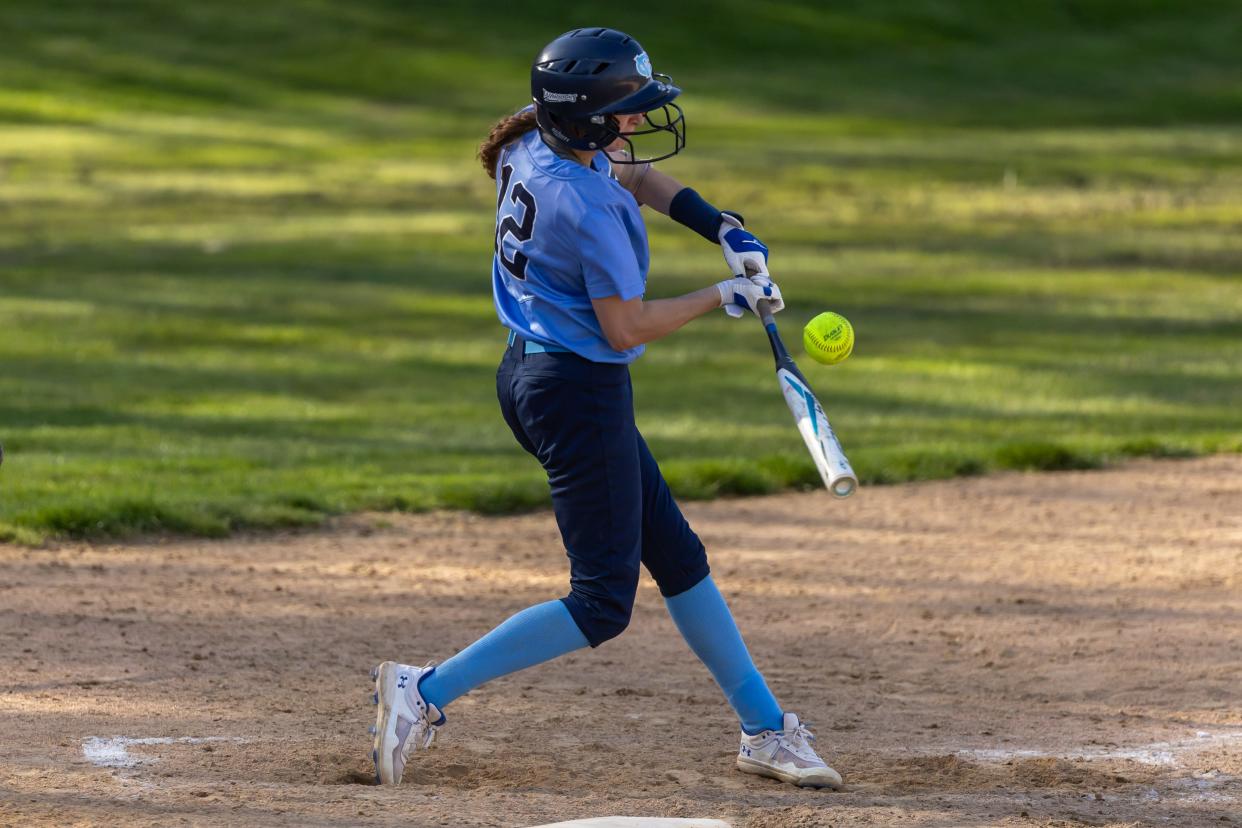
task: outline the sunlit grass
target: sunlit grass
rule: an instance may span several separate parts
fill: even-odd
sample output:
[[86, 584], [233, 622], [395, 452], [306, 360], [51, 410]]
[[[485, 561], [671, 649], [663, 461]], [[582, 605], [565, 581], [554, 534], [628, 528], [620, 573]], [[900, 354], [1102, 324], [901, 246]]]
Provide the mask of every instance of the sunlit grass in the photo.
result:
[[[0, 441], [0, 541], [35, 543], [47, 535], [118, 536], [136, 532], [226, 533], [235, 529], [309, 525], [347, 510], [455, 507], [498, 513], [547, 502], [541, 471], [513, 442], [495, 407], [493, 375], [504, 341], [489, 298], [494, 190], [472, 155], [492, 119], [522, 104], [529, 51], [563, 28], [559, 10], [488, 11], [496, 26], [475, 27], [481, 6], [463, 1], [427, 20], [381, 3], [184, 7], [130, 0], [110, 10], [8, 3], [0, 15], [14, 30], [0, 63]], [[997, 6], [918, 2], [826, 8], [821, 4], [746, 7], [754, 25], [724, 67], [721, 48], [742, 36], [698, 8], [608, 7], [684, 85], [692, 146], [664, 167], [722, 205], [740, 210], [773, 250], [772, 265], [789, 305], [780, 322], [792, 346], [804, 321], [825, 308], [845, 313], [858, 331], [854, 357], [833, 369], [801, 361], [866, 484], [1007, 470], [1094, 468], [1120, 459], [1242, 449], [1242, 133], [1235, 82], [1238, 12], [1220, 7], [1119, 9], [1097, 21], [1031, 4], [1020, 32]], [[639, 423], [680, 496], [705, 497], [819, 485], [779, 395], [758, 324], [714, 314], [652, 346], [634, 370]], [[651, 216], [651, 297], [696, 289], [723, 276], [718, 251], [662, 217]]]

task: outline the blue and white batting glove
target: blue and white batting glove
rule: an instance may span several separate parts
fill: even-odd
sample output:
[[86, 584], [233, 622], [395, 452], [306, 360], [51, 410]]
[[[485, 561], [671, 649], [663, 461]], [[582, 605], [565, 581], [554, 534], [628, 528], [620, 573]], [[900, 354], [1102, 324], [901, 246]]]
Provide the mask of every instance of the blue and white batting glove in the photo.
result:
[[729, 272], [737, 276], [756, 276], [769, 277], [767, 262], [769, 250], [760, 240], [744, 229], [742, 222], [736, 217], [728, 213], [721, 213], [722, 221], [718, 236], [721, 247]]
[[758, 315], [757, 304], [759, 300], [768, 300], [772, 314], [783, 310], [784, 304], [779, 288], [772, 280], [766, 276], [737, 277], [719, 282], [716, 286], [721, 296], [721, 305], [731, 317], [739, 317], [747, 311], [751, 311]]

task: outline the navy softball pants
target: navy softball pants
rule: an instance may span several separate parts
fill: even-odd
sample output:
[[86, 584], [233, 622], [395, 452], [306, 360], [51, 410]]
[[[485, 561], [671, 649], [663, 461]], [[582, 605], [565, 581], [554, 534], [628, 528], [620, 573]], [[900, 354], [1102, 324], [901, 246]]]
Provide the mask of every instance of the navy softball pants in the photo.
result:
[[648, 569], [666, 599], [691, 589], [710, 573], [703, 545], [684, 518], [635, 423], [628, 366], [592, 362], [569, 352], [525, 353], [523, 338], [517, 337], [505, 353], [497, 373], [497, 391], [503, 416], [522, 447], [538, 459], [547, 474], [556, 519], [570, 560], [570, 593], [562, 600], [592, 648], [620, 634], [629, 623], [638, 582], [640, 563]]

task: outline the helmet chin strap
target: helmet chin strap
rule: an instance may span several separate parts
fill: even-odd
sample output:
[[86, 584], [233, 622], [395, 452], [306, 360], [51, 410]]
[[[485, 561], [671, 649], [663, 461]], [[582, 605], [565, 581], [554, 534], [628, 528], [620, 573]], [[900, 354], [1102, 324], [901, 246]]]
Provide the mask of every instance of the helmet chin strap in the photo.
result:
[[[538, 124], [542, 138], [548, 146], [556, 150], [591, 152], [601, 150], [619, 137], [617, 120], [611, 116], [592, 116], [589, 124], [590, 138], [581, 137], [573, 127], [564, 123], [559, 123], [551, 113], [546, 113], [536, 100], [535, 105]], [[589, 146], [574, 146], [585, 143]]]
[[539, 134], [544, 143], [559, 156], [569, 160], [578, 161], [577, 151], [566, 143], [562, 141], [545, 129], [539, 127]]

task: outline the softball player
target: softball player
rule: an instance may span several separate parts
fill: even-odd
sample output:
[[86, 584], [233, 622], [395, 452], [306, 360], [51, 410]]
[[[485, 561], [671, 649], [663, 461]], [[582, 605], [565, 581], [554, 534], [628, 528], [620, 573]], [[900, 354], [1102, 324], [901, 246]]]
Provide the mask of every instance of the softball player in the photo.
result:
[[[767, 275], [767, 248], [743, 227], [741, 217], [718, 209], [649, 164], [678, 153], [685, 145], [684, 114], [674, 101], [680, 92], [667, 76], [653, 74], [648, 56], [633, 38], [608, 28], [569, 31], [546, 46], [531, 68], [533, 105], [497, 123], [479, 151], [485, 169], [497, 182], [496, 232], [492, 276], [496, 311], [510, 334], [496, 377], [502, 416], [522, 446], [546, 469], [555, 513], [570, 562], [570, 594], [523, 610], [442, 664], [418, 667], [386, 660], [373, 671], [378, 708], [373, 755], [380, 783], [400, 783], [411, 749], [430, 748], [451, 701], [490, 680], [588, 646], [595, 647], [620, 634], [629, 622], [642, 563], [653, 577], [682, 636], [712, 674], [742, 722], [737, 768], [803, 786], [840, 787], [841, 777], [815, 754], [809, 730], [779, 705], [749, 655], [728, 608], [711, 577], [703, 545], [684, 519], [635, 423], [628, 367], [650, 342], [719, 307], [738, 317], [765, 298], [777, 312], [784, 307], [780, 292]], [[681, 297], [644, 301], [649, 249], [639, 203], [645, 203], [721, 246], [732, 278]], [[668, 140], [663, 154], [639, 159], [634, 137]]]

